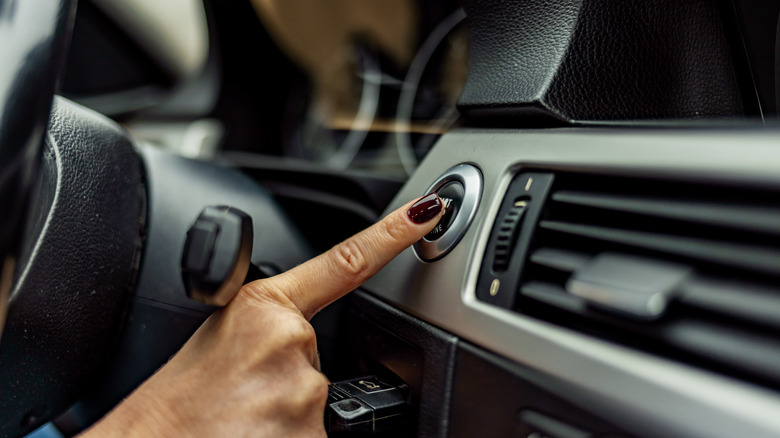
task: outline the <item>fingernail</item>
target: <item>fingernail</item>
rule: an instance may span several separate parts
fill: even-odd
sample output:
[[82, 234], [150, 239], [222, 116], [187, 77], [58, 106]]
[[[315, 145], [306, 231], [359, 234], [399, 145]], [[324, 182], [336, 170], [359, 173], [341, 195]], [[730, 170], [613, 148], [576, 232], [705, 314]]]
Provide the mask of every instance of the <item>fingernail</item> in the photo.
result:
[[436, 193], [431, 193], [421, 198], [411, 206], [407, 213], [408, 216], [411, 221], [417, 224], [421, 224], [427, 222], [438, 215], [442, 208], [442, 204], [441, 200]]

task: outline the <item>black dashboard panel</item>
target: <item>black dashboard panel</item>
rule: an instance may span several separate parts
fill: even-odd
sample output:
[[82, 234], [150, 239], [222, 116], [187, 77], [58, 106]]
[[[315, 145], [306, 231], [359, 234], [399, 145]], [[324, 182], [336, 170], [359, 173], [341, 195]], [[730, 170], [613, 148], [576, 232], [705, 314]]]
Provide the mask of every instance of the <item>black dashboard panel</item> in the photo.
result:
[[452, 433], [450, 425], [453, 377], [456, 366], [455, 359], [459, 343], [457, 337], [395, 308], [362, 292], [356, 292], [348, 298], [349, 326], [346, 338], [348, 346], [347, 351], [351, 358], [353, 376], [360, 375], [377, 375], [386, 381], [406, 385], [412, 413], [408, 429], [393, 436], [445, 437]]
[[[567, 394], [570, 390], [553, 379], [546, 378], [543, 373], [534, 372], [466, 343], [461, 343], [457, 354], [450, 422], [451, 437], [462, 438], [481, 436], [500, 437], [535, 436], [546, 436], [560, 438], [569, 438], [593, 436], [628, 437], [626, 433], [566, 401], [565, 397], [554, 393]], [[652, 431], [643, 431], [645, 435], [652, 435]]]
[[[399, 310], [359, 290], [346, 299], [348, 335], [342, 338], [342, 351], [337, 354], [348, 357], [338, 371], [348, 373], [343, 375], [327, 367], [322, 368], [333, 379], [338, 380], [357, 375], [377, 375], [383, 380], [406, 388], [411, 414], [406, 423], [406, 428], [387, 436], [452, 437], [474, 437], [479, 436], [502, 437], [530, 436], [534, 433], [557, 438], [583, 437], [597, 434], [615, 437], [632, 436], [609, 423], [566, 400], [578, 391], [561, 380], [513, 362], [460, 339], [438, 328]], [[332, 351], [322, 351], [324, 364], [332, 362]], [[657, 429], [645, 430], [644, 435], [650, 435]]]
[[753, 82], [738, 32], [725, 31], [735, 23], [733, 8], [726, 2], [698, 0], [646, 2], [561, 0], [557, 1], [474, 0], [463, 2], [472, 30], [471, 71], [457, 106], [466, 117], [484, 123], [508, 126], [539, 126], [539, 117], [562, 122], [729, 118], [758, 113]]

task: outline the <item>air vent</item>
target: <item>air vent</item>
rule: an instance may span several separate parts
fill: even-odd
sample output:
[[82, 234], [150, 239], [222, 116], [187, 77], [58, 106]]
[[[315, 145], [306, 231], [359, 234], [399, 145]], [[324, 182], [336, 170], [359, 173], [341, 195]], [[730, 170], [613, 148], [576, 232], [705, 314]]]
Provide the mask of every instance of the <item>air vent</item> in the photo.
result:
[[518, 226], [522, 218], [528, 203], [528, 197], [522, 197], [513, 201], [511, 207], [502, 219], [498, 229], [497, 240], [494, 251], [493, 270], [498, 272], [505, 271], [508, 266], [512, 248], [513, 248], [516, 241]]
[[516, 311], [570, 328], [736, 376], [780, 385], [780, 205], [778, 192], [735, 187], [711, 186], [695, 183], [660, 181], [623, 177], [608, 177], [558, 172], [537, 224], [520, 275], [519, 294], [515, 302]]
[[487, 250], [483, 258], [476, 290], [477, 297], [488, 303], [507, 308], [513, 307], [516, 299], [523, 262], [526, 258], [526, 250], [529, 246], [536, 225], [553, 179], [551, 173], [535, 172], [525, 172], [515, 176], [508, 188], [492, 228]]

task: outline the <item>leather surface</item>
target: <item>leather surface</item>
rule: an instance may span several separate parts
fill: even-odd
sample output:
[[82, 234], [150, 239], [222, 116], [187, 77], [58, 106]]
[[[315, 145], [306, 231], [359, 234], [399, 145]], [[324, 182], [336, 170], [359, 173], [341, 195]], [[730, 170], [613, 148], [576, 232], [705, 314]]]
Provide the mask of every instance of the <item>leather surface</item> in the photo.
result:
[[123, 322], [126, 309], [133, 291], [140, 259], [144, 229], [146, 200], [142, 163], [125, 133], [115, 123], [59, 97], [54, 103], [44, 150], [43, 176], [25, 241], [33, 243], [25, 248], [11, 296], [7, 322], [0, 346], [0, 436], [17, 436], [67, 407], [76, 397], [98, 381]]
[[471, 70], [458, 107], [466, 117], [475, 119], [506, 118], [516, 121], [540, 116], [563, 122], [730, 117], [744, 113], [740, 89], [717, 1], [711, 0], [665, 0], [650, 2], [610, 0], [463, 0], [472, 28]]

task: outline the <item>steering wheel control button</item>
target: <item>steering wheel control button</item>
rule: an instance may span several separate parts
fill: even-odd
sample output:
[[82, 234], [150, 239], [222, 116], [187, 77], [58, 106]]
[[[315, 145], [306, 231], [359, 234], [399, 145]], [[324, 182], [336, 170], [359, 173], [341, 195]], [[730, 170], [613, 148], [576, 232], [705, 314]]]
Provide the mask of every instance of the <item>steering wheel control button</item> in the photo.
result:
[[433, 230], [422, 239], [414, 244], [414, 251], [421, 260], [427, 262], [433, 262], [443, 257], [453, 249], [465, 234], [475, 215], [481, 198], [483, 183], [481, 172], [474, 166], [469, 164], [459, 164], [449, 169], [430, 185], [426, 193], [436, 193], [441, 199], [445, 210], [445, 214]]
[[449, 228], [452, 224], [462, 204], [465, 190], [460, 182], [454, 181], [447, 184], [436, 192], [441, 200], [445, 211], [444, 216], [429, 234], [424, 237], [427, 241], [433, 241], [441, 237]]
[[226, 305], [240, 288], [247, 276], [249, 270], [253, 243], [253, 230], [251, 217], [236, 208], [224, 206], [213, 206], [204, 208], [188, 232], [181, 261], [182, 277], [188, 296], [195, 300], [209, 305], [222, 306]]

